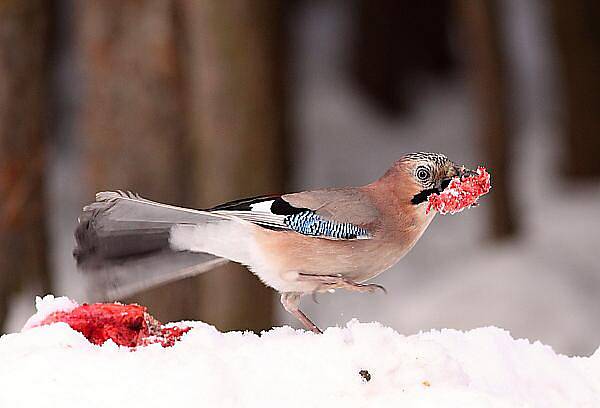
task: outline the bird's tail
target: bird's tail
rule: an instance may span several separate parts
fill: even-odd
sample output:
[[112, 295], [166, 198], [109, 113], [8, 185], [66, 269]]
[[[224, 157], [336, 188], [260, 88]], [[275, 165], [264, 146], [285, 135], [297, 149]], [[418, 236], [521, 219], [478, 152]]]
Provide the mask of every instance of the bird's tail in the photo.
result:
[[200, 225], [227, 221], [222, 217], [205, 211], [188, 209], [157, 203], [140, 197], [133, 193], [117, 191], [119, 192], [101, 192], [96, 195], [96, 201], [83, 209], [75, 232], [76, 244], [74, 255], [79, 269], [88, 275], [92, 291], [89, 295], [95, 300], [112, 300], [119, 299], [149, 288], [202, 273], [227, 262], [227, 260], [210, 254], [175, 250], [170, 245], [170, 230], [175, 225]]

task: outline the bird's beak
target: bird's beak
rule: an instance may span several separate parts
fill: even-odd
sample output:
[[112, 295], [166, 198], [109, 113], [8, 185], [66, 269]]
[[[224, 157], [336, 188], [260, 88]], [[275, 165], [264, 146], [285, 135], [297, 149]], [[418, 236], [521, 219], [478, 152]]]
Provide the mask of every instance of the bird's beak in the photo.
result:
[[442, 191], [448, 186], [453, 178], [457, 176], [463, 179], [475, 176], [479, 174], [477, 172], [467, 168], [464, 165], [460, 166], [455, 165], [451, 165], [448, 169], [447, 175], [441, 181], [440, 187]]
[[478, 174], [477, 172], [467, 168], [464, 165], [460, 166], [454, 165], [452, 165], [448, 167], [447, 178], [452, 178], [458, 176], [462, 179], [469, 177], [477, 176]]
[[465, 178], [477, 176], [478, 174], [476, 171], [469, 169], [464, 166], [462, 166], [457, 169], [458, 175], [461, 179], [465, 179]]

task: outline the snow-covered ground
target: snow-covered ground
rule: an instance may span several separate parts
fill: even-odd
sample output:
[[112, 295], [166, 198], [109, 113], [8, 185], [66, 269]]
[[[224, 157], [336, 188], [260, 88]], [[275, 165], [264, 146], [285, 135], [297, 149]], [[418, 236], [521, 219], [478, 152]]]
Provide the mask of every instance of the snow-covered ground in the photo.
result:
[[[465, 332], [454, 330], [431, 331], [406, 337], [378, 323], [360, 323], [353, 319], [344, 327], [329, 328], [321, 335], [280, 326], [260, 335], [238, 332], [219, 333], [214, 327], [198, 322], [183, 322], [194, 328], [172, 347], [164, 348], [158, 344], [132, 349], [120, 347], [109, 341], [101, 346], [92, 345], [82, 335], [63, 323], [29, 329], [0, 337], [0, 407], [123, 407], [134, 408], [204, 406], [215, 407], [381, 407], [400, 406], [423, 407], [600, 407], [600, 349], [590, 357], [569, 357], [555, 353], [550, 346], [512, 338], [508, 332], [494, 327], [479, 328]], [[48, 301], [39, 303], [43, 315], [71, 304], [59, 298], [54, 306]], [[370, 380], [366, 381], [360, 373], [363, 369], [369, 372]]]

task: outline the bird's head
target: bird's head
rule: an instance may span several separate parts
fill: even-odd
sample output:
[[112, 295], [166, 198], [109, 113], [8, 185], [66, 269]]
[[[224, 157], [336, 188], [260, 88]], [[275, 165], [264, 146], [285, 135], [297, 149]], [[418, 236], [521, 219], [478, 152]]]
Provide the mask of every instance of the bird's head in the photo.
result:
[[402, 192], [402, 196], [409, 199], [411, 205], [416, 206], [426, 203], [429, 195], [442, 192], [449, 185], [452, 178], [456, 176], [463, 177], [467, 177], [478, 174], [464, 166], [457, 165], [444, 155], [439, 153], [419, 152], [407, 154], [395, 163], [382, 178], [394, 184]]
[[463, 166], [458, 166], [444, 155], [439, 153], [418, 152], [409, 154], [405, 156], [401, 159], [405, 172], [407, 172], [412, 182], [411, 193], [414, 193], [411, 198], [412, 205], [419, 205], [426, 202], [429, 195], [436, 193], [440, 193], [449, 185], [452, 178], [458, 176], [462, 178], [477, 175], [477, 173]]

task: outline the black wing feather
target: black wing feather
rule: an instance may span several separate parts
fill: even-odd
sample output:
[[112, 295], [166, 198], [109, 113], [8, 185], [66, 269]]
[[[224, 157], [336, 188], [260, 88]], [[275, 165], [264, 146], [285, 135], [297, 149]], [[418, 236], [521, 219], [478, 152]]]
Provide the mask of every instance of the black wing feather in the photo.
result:
[[270, 209], [271, 213], [278, 215], [292, 215], [312, 210], [305, 208], [301, 208], [295, 207], [286, 201], [279, 195], [265, 195], [235, 200], [221, 204], [209, 209], [208, 211], [252, 211], [252, 205], [268, 201], [273, 201]]

